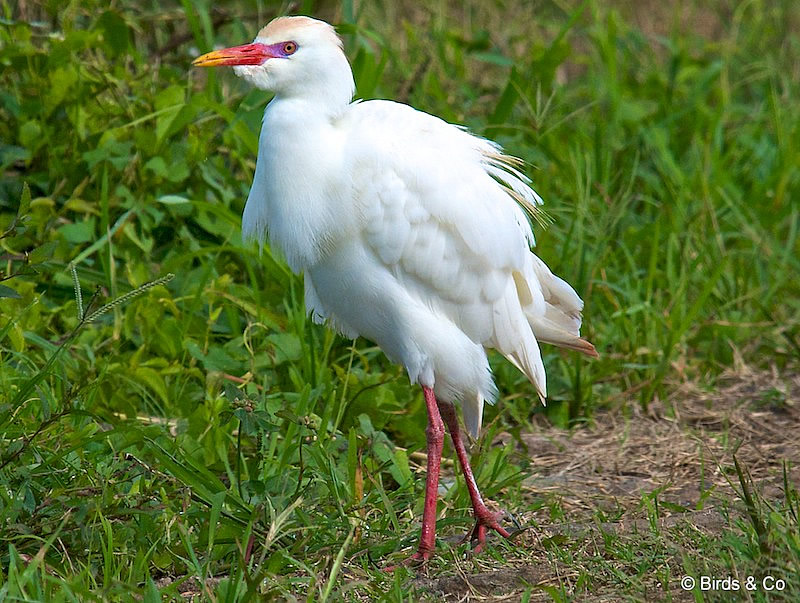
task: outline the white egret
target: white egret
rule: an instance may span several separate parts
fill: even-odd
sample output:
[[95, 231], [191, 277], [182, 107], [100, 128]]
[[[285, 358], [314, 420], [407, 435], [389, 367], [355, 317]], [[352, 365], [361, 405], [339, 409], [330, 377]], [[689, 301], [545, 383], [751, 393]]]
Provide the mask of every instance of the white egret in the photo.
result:
[[293, 272], [304, 273], [306, 309], [317, 322], [325, 321], [348, 338], [363, 336], [378, 344], [390, 359], [405, 366], [411, 381], [422, 386], [428, 413], [427, 441], [428, 467], [420, 544], [410, 561], [426, 561], [434, 552], [437, 489], [445, 423], [449, 431], [469, 490], [476, 523], [470, 535], [478, 551], [484, 546], [488, 529], [508, 538], [510, 534], [500, 523], [501, 514], [491, 512], [481, 498], [461, 435], [454, 403], [460, 404], [466, 429], [476, 438], [480, 431], [484, 403], [494, 401], [496, 392], [485, 349], [496, 349], [528, 377], [543, 402], [546, 394], [545, 373], [538, 342], [549, 343], [597, 356], [594, 346], [580, 337], [582, 301], [570, 285], [558, 277], [529, 249], [535, 241], [524, 208], [534, 211], [541, 200], [519, 169], [520, 161], [504, 154], [500, 146], [407, 105], [381, 100], [352, 102], [355, 82], [340, 39], [329, 24], [309, 17], [278, 17], [260, 31], [253, 43], [208, 53], [194, 60], [196, 66], [228, 65], [248, 82], [275, 95], [265, 110], [254, 179], [243, 214], [243, 236], [268, 243], [284, 255]]

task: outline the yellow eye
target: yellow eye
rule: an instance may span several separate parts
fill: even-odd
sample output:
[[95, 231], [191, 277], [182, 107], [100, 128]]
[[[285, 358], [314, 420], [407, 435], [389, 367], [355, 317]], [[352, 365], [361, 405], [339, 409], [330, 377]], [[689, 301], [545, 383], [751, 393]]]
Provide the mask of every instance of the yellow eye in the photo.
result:
[[295, 53], [297, 49], [297, 44], [293, 42], [289, 41], [284, 43], [282, 48], [284, 55], [290, 55]]

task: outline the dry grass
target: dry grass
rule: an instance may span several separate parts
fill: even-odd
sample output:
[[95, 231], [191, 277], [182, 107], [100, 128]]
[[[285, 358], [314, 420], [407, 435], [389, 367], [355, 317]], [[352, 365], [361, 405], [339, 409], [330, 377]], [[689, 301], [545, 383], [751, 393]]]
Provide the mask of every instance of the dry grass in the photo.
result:
[[[626, 419], [614, 411], [599, 415], [592, 426], [572, 432], [546, 427], [521, 436], [518, 445], [527, 451], [536, 473], [524, 482], [528, 500], [549, 501], [546, 505], [517, 517], [533, 527], [516, 539], [520, 547], [500, 563], [486, 555], [468, 562], [456, 560], [456, 572], [437, 578], [418, 577], [413, 583], [423, 591], [459, 601], [518, 600], [527, 587], [533, 586], [530, 600], [551, 600], [551, 594], [541, 587], [571, 584], [574, 588], [581, 575], [631, 570], [619, 558], [607, 555], [608, 537], [621, 541], [613, 546], [650, 547], [656, 555], [666, 555], [659, 563], [674, 577], [682, 575], [680, 554], [693, 554], [691, 542], [698, 534], [715, 539], [744, 511], [739, 503], [740, 489], [733, 465], [733, 454], [746, 467], [762, 497], [767, 501], [783, 499], [783, 462], [797, 460], [800, 449], [796, 436], [800, 428], [800, 375], [795, 373], [761, 372], [742, 366], [724, 376], [712, 392], [687, 383], [676, 386], [670, 400], [652, 405], [650, 413], [636, 412]], [[681, 591], [676, 577], [665, 590], [656, 574], [639, 576], [645, 599], [693, 600], [692, 594]], [[601, 577], [590, 599], [594, 601], [618, 600], [618, 586]], [[552, 551], [567, 544], [571, 551], [570, 563]], [[550, 516], [554, 506], [562, 511], [564, 520], [554, 523]], [[789, 467], [790, 478], [796, 484], [800, 476], [799, 467]], [[498, 445], [512, 440], [510, 433], [498, 437]], [[656, 513], [643, 500], [659, 501]]]
[[[723, 376], [716, 391], [707, 391], [689, 383], [679, 385], [667, 402], [653, 404], [648, 415], [633, 405], [633, 415], [625, 419], [615, 412], [599, 415], [592, 427], [571, 433], [550, 428], [521, 436], [538, 474], [527, 482], [533, 493], [558, 492], [564, 504], [572, 511], [595, 508], [598, 500], [614, 500], [626, 507], [628, 499], [639, 500], [641, 493], [661, 489], [663, 499], [684, 506], [695, 506], [703, 492], [713, 489], [722, 490], [726, 496], [733, 494], [730, 481], [733, 452], [747, 466], [756, 483], [768, 487], [781, 481], [781, 460], [797, 458], [800, 450], [796, 437], [800, 421], [800, 375], [780, 376], [776, 373], [755, 372], [747, 369]], [[773, 489], [764, 495], [776, 494]]]

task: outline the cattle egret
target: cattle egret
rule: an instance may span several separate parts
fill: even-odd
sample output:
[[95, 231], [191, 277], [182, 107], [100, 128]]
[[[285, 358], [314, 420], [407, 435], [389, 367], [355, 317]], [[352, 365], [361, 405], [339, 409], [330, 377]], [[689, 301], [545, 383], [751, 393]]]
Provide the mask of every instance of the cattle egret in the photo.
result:
[[528, 377], [543, 402], [546, 394], [545, 373], [538, 342], [545, 342], [597, 356], [594, 346], [579, 336], [583, 303], [572, 287], [556, 275], [530, 250], [535, 240], [524, 209], [534, 212], [541, 200], [519, 169], [522, 161], [504, 154], [499, 145], [409, 106], [385, 100], [353, 102], [354, 78], [335, 28], [319, 20], [298, 16], [276, 18], [259, 32], [253, 43], [211, 52], [194, 60], [195, 66], [227, 65], [255, 87], [275, 93], [264, 114], [254, 179], [243, 214], [243, 237], [265, 241], [283, 254], [294, 273], [304, 273], [306, 310], [316, 322], [326, 322], [348, 338], [363, 336], [378, 344], [390, 359], [404, 366], [412, 383], [421, 384], [428, 413], [427, 440], [428, 467], [420, 543], [410, 562], [426, 562], [434, 553], [437, 492], [444, 431], [446, 424], [468, 487], [476, 523], [469, 535], [477, 551], [484, 547], [488, 530], [510, 537], [500, 523], [503, 514], [491, 512], [482, 499], [471, 469], [453, 403], [459, 402], [467, 431], [476, 438], [480, 431], [484, 402], [493, 402], [497, 394], [485, 350], [495, 348]]

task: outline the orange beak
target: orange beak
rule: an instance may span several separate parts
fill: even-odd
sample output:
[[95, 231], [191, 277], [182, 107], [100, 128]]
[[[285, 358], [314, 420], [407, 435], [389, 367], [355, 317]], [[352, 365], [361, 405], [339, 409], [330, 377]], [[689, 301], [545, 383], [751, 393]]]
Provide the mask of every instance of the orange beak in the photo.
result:
[[260, 65], [270, 58], [276, 58], [281, 55], [275, 54], [272, 48], [268, 45], [257, 43], [243, 45], [210, 52], [195, 59], [192, 64], [197, 67], [227, 66], [244, 65]]

